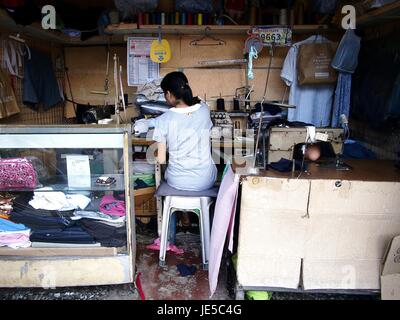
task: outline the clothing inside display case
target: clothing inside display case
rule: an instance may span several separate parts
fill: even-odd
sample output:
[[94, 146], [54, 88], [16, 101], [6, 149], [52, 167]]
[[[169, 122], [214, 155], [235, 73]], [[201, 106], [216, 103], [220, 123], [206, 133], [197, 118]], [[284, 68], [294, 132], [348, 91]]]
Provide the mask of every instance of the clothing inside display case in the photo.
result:
[[[25, 282], [34, 287], [43, 285], [40, 276], [42, 268], [54, 268], [58, 275], [56, 281], [57, 286], [91, 284], [128, 283], [132, 279], [134, 264], [135, 241], [132, 235], [134, 223], [131, 201], [132, 195], [130, 191], [131, 171], [129, 163], [130, 153], [127, 143], [131, 131], [129, 126], [95, 127], [72, 126], [67, 128], [39, 126], [22, 126], [18, 127], [0, 126], [0, 268], [6, 270], [0, 278], [0, 286], [18, 280], [17, 267], [8, 263], [16, 256], [22, 267], [28, 260], [30, 266], [23, 276]], [[105, 274], [92, 274], [90, 270], [98, 270], [105, 267]]]

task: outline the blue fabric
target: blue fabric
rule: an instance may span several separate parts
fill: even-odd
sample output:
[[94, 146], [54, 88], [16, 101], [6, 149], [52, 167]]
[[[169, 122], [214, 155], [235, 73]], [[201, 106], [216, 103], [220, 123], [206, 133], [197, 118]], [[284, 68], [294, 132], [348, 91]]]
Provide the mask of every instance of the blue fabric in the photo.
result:
[[196, 266], [192, 265], [186, 265], [182, 263], [178, 264], [177, 263], [177, 268], [180, 273], [181, 276], [185, 276], [192, 275], [196, 272], [197, 269]]
[[348, 29], [342, 38], [331, 64], [333, 68], [334, 68], [341, 72], [352, 73], [356, 70], [358, 63], [358, 54], [359, 56], [361, 38], [356, 35], [353, 29]]
[[20, 231], [29, 230], [25, 225], [21, 224], [17, 224], [12, 222], [5, 219], [0, 218], [0, 232], [11, 232]]
[[50, 56], [32, 49], [31, 52], [31, 59], [25, 58], [24, 77], [23, 99], [23, 103], [37, 110], [37, 103], [43, 103], [44, 109], [47, 110], [62, 101], [57, 81], [54, 73], [52, 61]]
[[352, 140], [347, 140], [344, 144], [344, 149], [342, 157], [345, 159], [347, 158], [364, 159], [376, 159], [377, 157], [375, 153], [364, 146], [360, 143], [356, 141]]
[[334, 101], [332, 117], [332, 127], [340, 127], [340, 115], [344, 114], [348, 118], [349, 118], [351, 90], [352, 74], [340, 72], [338, 78]]
[[218, 187], [214, 187], [210, 189], [201, 191], [191, 191], [179, 190], [174, 188], [167, 184], [167, 182], [163, 181], [159, 187], [156, 192], [156, 196], [177, 196], [198, 197], [217, 197], [218, 193]]
[[[271, 168], [280, 172], [290, 172], [292, 169], [292, 161], [287, 159], [282, 158], [277, 162], [272, 162], [269, 164], [270, 168]], [[295, 160], [295, 170], [301, 170], [301, 161], [297, 160]], [[304, 170], [306, 170], [308, 165], [304, 164], [303, 167]]]

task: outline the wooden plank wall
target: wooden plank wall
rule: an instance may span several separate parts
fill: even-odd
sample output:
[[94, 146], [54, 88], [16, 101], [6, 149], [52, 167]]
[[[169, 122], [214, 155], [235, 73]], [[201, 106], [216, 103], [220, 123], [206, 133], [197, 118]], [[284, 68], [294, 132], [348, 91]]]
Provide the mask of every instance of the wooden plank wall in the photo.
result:
[[[114, 104], [115, 91], [114, 80], [114, 64], [113, 57], [115, 52], [119, 58], [123, 69], [123, 75], [124, 93], [129, 93], [129, 100], [131, 103], [133, 94], [136, 90], [132, 87], [127, 87], [126, 66], [126, 46], [116, 46], [110, 47], [109, 82], [109, 95], [93, 94], [90, 91], [104, 91], [104, 84], [106, 72], [107, 60], [107, 46], [93, 46], [89, 47], [67, 47], [64, 49], [65, 53], [66, 66], [68, 70], [72, 93], [75, 102], [80, 104], [103, 105], [106, 103], [110, 104]], [[67, 103], [65, 115], [68, 118], [75, 117], [75, 115], [72, 103]], [[66, 80], [66, 86], [65, 90], [68, 98], [71, 98], [70, 89]]]
[[[193, 46], [189, 43], [200, 36], [181, 36], [169, 35], [165, 38], [169, 40], [172, 52], [172, 59], [167, 63], [161, 65], [160, 74], [162, 76], [169, 72], [179, 70], [185, 72], [194, 93], [202, 97], [206, 96], [211, 108], [215, 108], [215, 96], [224, 95], [233, 95], [236, 88], [246, 85], [246, 75], [245, 66], [234, 66], [214, 68], [199, 67], [198, 61], [222, 59], [243, 59], [243, 48], [246, 37], [237, 35], [221, 36], [226, 42], [224, 46]], [[74, 100], [79, 103], [86, 104], [103, 104], [105, 100], [112, 104], [115, 98], [112, 91], [108, 97], [91, 94], [91, 90], [103, 90], [106, 65], [106, 46], [98, 46], [94, 47], [65, 47], [66, 64], [68, 68]], [[267, 98], [273, 100], [281, 100], [283, 96], [285, 87], [279, 76], [281, 68], [287, 49], [277, 49], [274, 56], [267, 94]], [[268, 63], [268, 50], [264, 49], [261, 53], [258, 60], [254, 60], [254, 80], [249, 82], [250, 85], [254, 84], [255, 93], [252, 98], [261, 99], [264, 89]], [[116, 52], [120, 57], [124, 72], [124, 91], [129, 94], [129, 102], [132, 102], [133, 94], [137, 87], [127, 87], [126, 68], [126, 46], [112, 46], [111, 53]], [[109, 77], [111, 92], [114, 88], [113, 73], [113, 63], [111, 59]], [[67, 103], [66, 117], [74, 117], [72, 105]], [[232, 97], [225, 97], [227, 109], [231, 108]], [[69, 98], [69, 90], [67, 86], [66, 91]]]
[[[170, 61], [160, 66], [160, 73], [162, 77], [169, 72], [179, 70], [184, 72], [188, 78], [194, 94], [204, 98], [205, 94], [212, 109], [216, 108], [215, 101], [220, 94], [224, 96], [228, 95], [232, 97], [225, 97], [226, 110], [232, 109], [232, 102], [235, 89], [246, 85], [246, 69], [244, 65], [223, 67], [200, 67], [199, 61], [223, 59], [242, 59], [246, 35], [220, 35], [214, 36], [226, 40], [226, 45], [216, 46], [197, 46], [189, 45], [191, 41], [202, 36], [197, 35], [166, 35], [165, 38], [169, 41], [172, 52], [172, 57]], [[110, 62], [110, 73], [109, 77], [111, 92], [107, 97], [91, 94], [90, 90], [102, 90], [104, 83], [104, 78], [106, 66], [106, 46], [96, 46], [94, 47], [65, 47], [66, 64], [69, 69], [71, 84], [75, 101], [84, 104], [103, 104], [105, 100], [112, 104], [114, 100], [113, 89], [113, 61]], [[266, 96], [266, 100], [288, 100], [289, 89], [285, 91], [285, 85], [280, 78], [280, 73], [288, 48], [275, 48]], [[249, 86], [254, 85], [254, 93], [250, 99], [260, 100], [263, 95], [267, 74], [269, 58], [269, 50], [264, 47], [257, 60], [253, 61], [254, 75], [254, 80], [248, 82]], [[110, 51], [119, 55], [124, 71], [124, 91], [129, 94], [129, 102], [132, 102], [133, 97], [136, 87], [127, 87], [126, 70], [126, 46], [113, 46]], [[66, 108], [66, 117], [73, 117], [73, 110], [70, 104]], [[310, 35], [299, 35], [294, 37], [296, 41], [302, 40]], [[69, 89], [66, 88], [67, 93], [69, 97]], [[206, 39], [204, 43], [211, 43]]]

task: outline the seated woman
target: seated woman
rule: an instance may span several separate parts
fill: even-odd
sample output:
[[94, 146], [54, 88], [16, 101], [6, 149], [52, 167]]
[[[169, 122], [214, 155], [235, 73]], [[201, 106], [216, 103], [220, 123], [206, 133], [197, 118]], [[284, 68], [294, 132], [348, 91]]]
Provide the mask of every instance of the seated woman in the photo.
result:
[[[214, 185], [217, 175], [217, 169], [211, 155], [210, 134], [212, 123], [210, 116], [210, 111], [207, 104], [196, 97], [194, 97], [186, 76], [181, 72], [171, 72], [164, 77], [161, 83], [161, 87], [164, 93], [167, 103], [173, 107], [162, 115], [152, 120], [149, 126], [154, 126], [153, 140], [158, 141], [158, 152], [157, 159], [159, 163], [166, 163], [166, 151], [168, 151], [169, 157], [165, 174], [165, 180], [172, 187], [176, 189], [190, 191], [201, 191], [209, 189]], [[175, 244], [176, 220], [176, 215], [174, 214], [171, 219], [171, 226], [168, 239], [170, 244]]]

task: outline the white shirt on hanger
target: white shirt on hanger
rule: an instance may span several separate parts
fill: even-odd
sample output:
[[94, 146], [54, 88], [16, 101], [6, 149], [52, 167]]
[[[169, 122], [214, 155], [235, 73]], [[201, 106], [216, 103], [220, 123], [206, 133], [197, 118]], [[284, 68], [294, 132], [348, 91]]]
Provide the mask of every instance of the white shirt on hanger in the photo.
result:
[[305, 85], [299, 86], [297, 80], [297, 57], [300, 45], [315, 42], [317, 37], [318, 37], [317, 41], [327, 42], [329, 40], [321, 36], [312, 36], [305, 40], [294, 44], [290, 49], [285, 59], [281, 73], [281, 77], [286, 84], [290, 86], [289, 103], [297, 107], [294, 109], [289, 109], [288, 114], [288, 121], [297, 121], [309, 123], [317, 127], [325, 127], [330, 125], [331, 114], [334, 89], [334, 85]]

